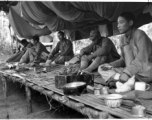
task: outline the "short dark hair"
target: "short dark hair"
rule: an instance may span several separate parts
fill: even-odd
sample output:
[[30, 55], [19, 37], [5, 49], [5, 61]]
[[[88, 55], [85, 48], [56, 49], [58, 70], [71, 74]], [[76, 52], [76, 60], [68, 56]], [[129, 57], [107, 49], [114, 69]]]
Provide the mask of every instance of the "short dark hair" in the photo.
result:
[[33, 40], [39, 42], [39, 36], [36, 35], [32, 37]]
[[135, 15], [131, 12], [124, 12], [119, 15], [120, 16], [124, 18], [128, 21], [133, 21], [133, 27], [135, 23]]
[[63, 31], [59, 31], [58, 34], [61, 34], [63, 37], [65, 35]]
[[25, 47], [26, 47], [28, 43], [26, 39], [22, 39], [20, 43]]

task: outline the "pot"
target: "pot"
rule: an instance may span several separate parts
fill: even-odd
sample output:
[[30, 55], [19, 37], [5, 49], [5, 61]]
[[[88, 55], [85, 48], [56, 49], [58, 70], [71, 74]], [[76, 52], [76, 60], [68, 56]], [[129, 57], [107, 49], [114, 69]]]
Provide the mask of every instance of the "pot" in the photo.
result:
[[63, 88], [63, 91], [65, 95], [79, 95], [77, 96], [81, 95], [81, 94], [86, 92], [86, 83], [84, 82], [74, 82], [66, 84], [65, 84]]
[[93, 85], [94, 83], [94, 76], [89, 74], [90, 75], [86, 74], [88, 75], [79, 75], [81, 74], [78, 75], [75, 73], [71, 75], [56, 75], [55, 78], [55, 87], [59, 89], [62, 89], [64, 85], [72, 82], [84, 82], [88, 85]]

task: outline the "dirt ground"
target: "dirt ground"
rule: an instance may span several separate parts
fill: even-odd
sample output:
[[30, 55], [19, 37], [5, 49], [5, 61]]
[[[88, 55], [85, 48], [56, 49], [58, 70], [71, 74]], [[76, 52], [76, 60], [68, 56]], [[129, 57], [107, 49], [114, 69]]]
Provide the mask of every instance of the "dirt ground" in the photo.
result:
[[[86, 118], [86, 117], [76, 111], [69, 108], [63, 105], [56, 101], [52, 100], [51, 100], [44, 95], [42, 95], [38, 92], [36, 91], [32, 91], [32, 105], [33, 111], [31, 114], [27, 114], [27, 105], [25, 91], [25, 87], [20, 84], [16, 82], [14, 84], [11, 80], [7, 83], [8, 87], [8, 96], [5, 100], [3, 96], [2, 83], [0, 79], [0, 119], [81, 119]], [[0, 61], [1, 62], [5, 60], [8, 56], [1, 56]], [[51, 107], [50, 106], [48, 101], [50, 101]]]

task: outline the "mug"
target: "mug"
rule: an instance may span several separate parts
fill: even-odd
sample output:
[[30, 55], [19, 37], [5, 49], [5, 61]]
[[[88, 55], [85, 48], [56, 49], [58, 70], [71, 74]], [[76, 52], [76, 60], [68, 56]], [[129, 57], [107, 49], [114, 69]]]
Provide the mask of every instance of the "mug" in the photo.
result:
[[144, 82], [136, 82], [135, 85], [135, 90], [139, 90], [144, 91], [148, 90], [150, 87], [150, 85]]

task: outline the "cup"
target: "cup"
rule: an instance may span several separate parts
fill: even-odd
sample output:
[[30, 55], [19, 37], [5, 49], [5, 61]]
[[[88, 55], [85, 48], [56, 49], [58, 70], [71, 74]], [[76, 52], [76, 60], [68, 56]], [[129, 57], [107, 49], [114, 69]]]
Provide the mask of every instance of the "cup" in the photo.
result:
[[102, 87], [101, 92], [104, 96], [105, 95], [109, 94], [109, 88], [107, 87]]
[[140, 117], [144, 117], [146, 113], [146, 108], [145, 107], [140, 105], [135, 105], [137, 106], [133, 106], [131, 112], [133, 115]]
[[149, 89], [150, 87], [150, 85], [144, 82], [136, 82], [135, 85], [135, 90], [145, 91]]

